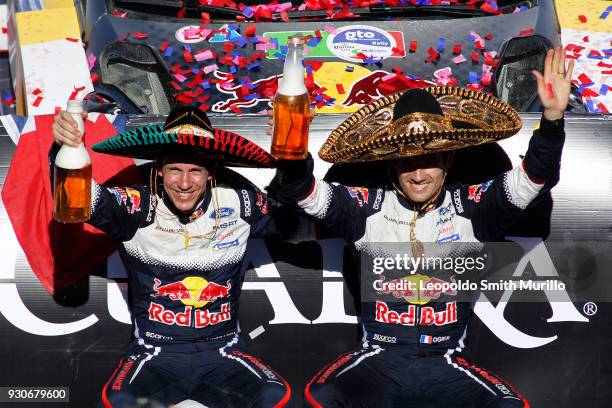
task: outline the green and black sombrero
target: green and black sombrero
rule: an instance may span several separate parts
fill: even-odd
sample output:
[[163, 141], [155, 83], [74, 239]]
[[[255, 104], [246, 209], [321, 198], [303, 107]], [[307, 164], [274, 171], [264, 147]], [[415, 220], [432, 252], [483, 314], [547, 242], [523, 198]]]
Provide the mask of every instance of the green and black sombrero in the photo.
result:
[[205, 159], [217, 160], [228, 166], [253, 167], [274, 167], [276, 161], [271, 155], [258, 145], [235, 133], [213, 127], [205, 112], [196, 107], [190, 106], [183, 106], [175, 109], [169, 114], [164, 124], [150, 125], [124, 132], [92, 146], [95, 152], [140, 159], [155, 160], [169, 152], [183, 152], [197, 155]]

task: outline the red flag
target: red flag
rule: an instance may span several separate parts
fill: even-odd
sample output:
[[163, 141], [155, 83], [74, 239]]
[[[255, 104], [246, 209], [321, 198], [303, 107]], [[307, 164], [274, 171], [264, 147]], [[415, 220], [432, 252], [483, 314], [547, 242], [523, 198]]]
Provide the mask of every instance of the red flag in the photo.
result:
[[[35, 116], [35, 130], [25, 133], [21, 136], [2, 190], [2, 199], [18, 240], [33, 271], [47, 290], [52, 294], [66, 286], [77, 282], [89, 274], [116, 249], [117, 243], [97, 229], [87, 224], [61, 224], [52, 219], [52, 201], [48, 159], [48, 152], [53, 142], [52, 131], [53, 115]], [[142, 177], [131, 159], [95, 153], [88, 148], [92, 161], [93, 178], [100, 184], [127, 185], [142, 182]], [[85, 121], [85, 142], [90, 146], [116, 134], [116, 130], [106, 117], [100, 114], [95, 122]]]

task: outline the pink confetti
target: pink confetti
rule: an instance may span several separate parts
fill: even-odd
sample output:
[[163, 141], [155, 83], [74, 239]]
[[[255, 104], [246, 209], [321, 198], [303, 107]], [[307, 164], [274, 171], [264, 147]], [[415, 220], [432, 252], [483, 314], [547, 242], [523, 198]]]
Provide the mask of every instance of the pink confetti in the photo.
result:
[[446, 67], [435, 71], [434, 73], [434, 77], [440, 79], [444, 78], [448, 78], [452, 76], [452, 70], [450, 67]]
[[97, 59], [96, 55], [94, 54], [90, 54], [87, 58], [88, 66], [90, 71], [92, 70], [94, 66]]
[[326, 25], [323, 30], [331, 34], [335, 34], [337, 31], [338, 30], [334, 27], [330, 25]]
[[194, 54], [194, 59], [198, 62], [204, 61], [209, 59], [213, 58], [213, 54], [211, 50], [202, 50], [204, 51], [199, 51]]
[[459, 64], [467, 61], [465, 57], [462, 54], [455, 57], [450, 60], [456, 64]]
[[181, 74], [177, 74], [179, 73], [173, 75], [173, 77], [178, 81], [182, 83], [183, 82], [187, 79], [187, 77]]
[[218, 66], [216, 64], [212, 64], [212, 65], [205, 66], [203, 69], [204, 73], [207, 74], [214, 71], [218, 70]]

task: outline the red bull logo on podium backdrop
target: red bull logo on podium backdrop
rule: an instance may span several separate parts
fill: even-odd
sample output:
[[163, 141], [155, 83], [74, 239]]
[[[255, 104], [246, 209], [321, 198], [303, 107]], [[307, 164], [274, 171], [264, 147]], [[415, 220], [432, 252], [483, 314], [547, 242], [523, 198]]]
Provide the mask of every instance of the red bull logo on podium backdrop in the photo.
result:
[[162, 285], [160, 280], [156, 277], [154, 280], [153, 292], [152, 297], [167, 297], [174, 301], [180, 301], [187, 306], [192, 306], [196, 308], [200, 308], [204, 306], [209, 302], [213, 302], [219, 299], [228, 297], [231, 289], [231, 282], [228, 280], [226, 285], [223, 285], [208, 281], [201, 277], [186, 277], [183, 280]]

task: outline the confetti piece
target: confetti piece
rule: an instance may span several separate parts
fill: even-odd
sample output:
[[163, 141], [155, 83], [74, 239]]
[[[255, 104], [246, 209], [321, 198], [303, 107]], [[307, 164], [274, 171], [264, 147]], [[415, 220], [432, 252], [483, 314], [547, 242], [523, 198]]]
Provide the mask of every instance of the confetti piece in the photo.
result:
[[183, 82], [188, 78], [181, 74], [174, 74], [173, 77], [178, 81], [182, 83]]
[[475, 72], [470, 71], [469, 74], [469, 82], [470, 84], [474, 84], [478, 83], [478, 74]]
[[183, 19], [181, 18], [185, 18], [185, 16], [187, 9], [186, 7], [182, 7], [177, 14], [177, 17]]
[[449, 67], [445, 67], [434, 72], [434, 77], [440, 79], [444, 78], [448, 78], [452, 76], [452, 69]]
[[210, 24], [211, 22], [210, 14], [207, 12], [201, 12], [201, 20], [202, 24]]
[[335, 34], [337, 31], [338, 30], [334, 27], [330, 25], [326, 25], [323, 30], [331, 34]]
[[88, 65], [89, 71], [91, 71], [95, 65], [96, 60], [97, 58], [95, 54], [90, 54], [87, 58]]
[[183, 52], [183, 57], [187, 63], [189, 63], [193, 62], [193, 58], [190, 53], [189, 50], [185, 49]]
[[459, 55], [459, 56], [453, 58], [450, 60], [456, 64], [459, 64], [467, 61], [465, 57], [463, 55]]
[[204, 73], [207, 74], [216, 70], [218, 70], [218, 66], [215, 64], [211, 64], [213, 65], [209, 65], [203, 68]]
[[487, 34], [486, 34], [484, 38], [489, 41], [492, 40], [493, 40], [494, 37], [493, 34], [489, 33]]
[[249, 24], [244, 31], [244, 35], [248, 37], [251, 37], [255, 35], [256, 33], [256, 25], [254, 24]]
[[33, 90], [32, 93], [34, 95], [38, 95], [42, 93], [42, 90], [39, 88], [37, 88]]
[[429, 57], [424, 61], [427, 63], [432, 63], [436, 61], [440, 56], [440, 54], [430, 47], [428, 51]]
[[172, 56], [173, 48], [172, 46], [169, 46], [164, 53], [165, 58], [166, 57], [168, 57]]
[[602, 84], [600, 90], [599, 89], [599, 94], [602, 96], [606, 96], [608, 91], [610, 87], [608, 85], [604, 84]]
[[483, 86], [490, 86], [492, 82], [493, 74], [492, 72], [488, 72], [484, 74], [483, 74], [481, 78], [481, 82]]
[[554, 99], [555, 97], [554, 90], [553, 92], [552, 84], [550, 83], [546, 83], [547, 97], [550, 99]]
[[581, 23], [587, 23], [587, 19], [586, 16], [582, 15], [579, 15], [578, 18]]
[[597, 106], [599, 109], [600, 110], [604, 113], [608, 114], [610, 113], [602, 102], [599, 102]]
[[7, 34], [7, 27], [2, 27], [2, 32], [3, 34]]
[[99, 79], [99, 75], [96, 73], [92, 73], [90, 77], [92, 82], [92, 83], [96, 83]]
[[522, 30], [519, 32], [519, 36], [528, 36], [534, 34], [535, 32], [534, 28], [528, 28], [530, 29]]
[[592, 85], [593, 83], [593, 82], [586, 74], [582, 73], [577, 78], [582, 85], [587, 86]]
[[118, 17], [122, 18], [126, 18], [128, 13], [127, 12], [123, 12], [123, 13], [115, 9], [113, 9], [111, 13], [115, 16]]
[[442, 52], [445, 50], [445, 46], [446, 42], [445, 38], [439, 38], [438, 40], [437, 49], [436, 47], [437, 52], [441, 53]]
[[165, 52], [165, 51], [169, 46], [171, 43], [168, 41], [164, 41], [159, 48], [160, 52]]
[[354, 71], [354, 67], [352, 66], [346, 66], [345, 69], [345, 71], [349, 72], [353, 72]]
[[68, 38], [67, 36], [66, 40], [72, 42], [76, 42], [74, 43], [81, 41], [77, 38]]
[[202, 50], [197, 52], [193, 55], [193, 56], [196, 61], [199, 62], [214, 58], [212, 51], [210, 50]]
[[471, 55], [471, 59], [474, 64], [478, 64], [480, 61], [480, 56], [477, 52], [473, 52]]
[[462, 48], [460, 44], [455, 44], [453, 47], [453, 54], [456, 55], [460, 55], [461, 53]]
[[339, 83], [338, 84], [337, 82], [336, 87], [338, 94], [345, 94], [345, 91], [343, 85]]
[[414, 53], [415, 52], [417, 51], [417, 46], [418, 44], [416, 40], [411, 40], [410, 42], [409, 51]]
[[43, 99], [43, 97], [42, 96], [38, 96], [35, 100], [32, 105], [35, 107], [39, 107], [39, 106], [41, 103]]
[[148, 34], [141, 32], [136, 32], [133, 34], [134, 38], [139, 39], [147, 39], [149, 37]]

